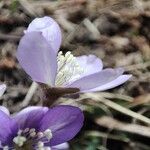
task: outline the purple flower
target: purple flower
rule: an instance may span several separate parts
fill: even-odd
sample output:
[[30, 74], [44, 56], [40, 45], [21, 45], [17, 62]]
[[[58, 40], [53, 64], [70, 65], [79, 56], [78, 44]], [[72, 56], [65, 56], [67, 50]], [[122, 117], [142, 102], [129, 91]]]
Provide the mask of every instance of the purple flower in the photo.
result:
[[35, 107], [37, 106], [28, 107], [24, 109], [18, 113], [12, 116], [11, 116], [3, 110], [7, 109], [5, 107], [2, 110], [2, 105], [0, 109], [0, 125], [1, 123], [0, 132], [0, 140], [1, 144], [0, 146], [0, 150], [24, 149], [43, 150], [57, 150], [61, 149], [65, 150], [68, 148], [68, 144], [63, 142], [69, 141], [71, 139], [78, 133], [81, 128], [83, 124], [83, 120], [84, 120], [83, 114], [79, 108], [71, 106], [59, 105], [61, 106], [54, 107], [50, 109], [46, 107]]
[[[19, 62], [26, 72], [30, 75], [33, 80], [37, 82], [46, 84], [52, 87], [70, 88], [74, 88], [79, 89], [80, 92], [88, 92], [101, 91], [113, 88], [127, 81], [132, 75], [123, 74], [124, 70], [120, 68], [112, 69], [111, 68], [107, 69], [103, 69], [103, 65], [100, 59], [93, 55], [75, 57], [68, 51], [64, 56], [61, 51], [57, 54], [61, 39], [61, 35], [60, 31], [56, 22], [49, 17], [45, 17], [43, 18], [39, 18], [34, 20], [29, 26], [26, 33], [22, 38], [19, 44], [17, 53], [17, 57]], [[50, 42], [49, 38], [55, 39]], [[45, 35], [51, 35], [49, 37]]]
[[6, 89], [6, 85], [5, 84], [1, 84], [0, 87], [0, 98], [2, 96]]

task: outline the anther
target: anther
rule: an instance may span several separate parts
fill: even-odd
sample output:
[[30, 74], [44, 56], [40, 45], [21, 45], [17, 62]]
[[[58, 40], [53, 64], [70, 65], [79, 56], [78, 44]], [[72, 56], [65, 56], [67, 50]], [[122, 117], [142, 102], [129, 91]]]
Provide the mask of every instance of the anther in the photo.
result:
[[64, 56], [61, 51], [58, 53], [57, 60], [58, 67], [57, 69], [57, 73], [55, 85], [57, 86], [61, 86], [68, 83], [73, 81], [79, 78], [81, 74], [85, 73], [84, 72], [82, 68], [80, 68], [80, 66], [76, 59], [71, 53], [69, 50]]
[[29, 133], [35, 132], [35, 129], [33, 128], [32, 127], [29, 131]]
[[31, 132], [30, 135], [30, 137], [35, 137], [36, 136], [36, 132]]
[[18, 135], [18, 136], [13, 139], [13, 142], [19, 146], [19, 147], [23, 146], [24, 142], [26, 142], [27, 139], [23, 136]]
[[52, 133], [50, 129], [48, 129], [44, 131], [45, 138], [46, 137], [49, 141], [52, 137]]
[[19, 135], [21, 135], [22, 134], [22, 130], [18, 129], [20, 130], [16, 133]]
[[38, 138], [40, 138], [44, 137], [44, 136], [43, 132], [38, 132], [37, 134]]
[[30, 129], [29, 128], [25, 128], [23, 132], [25, 133], [29, 132]]
[[43, 148], [44, 147], [44, 143], [40, 141], [38, 143], [38, 148]]

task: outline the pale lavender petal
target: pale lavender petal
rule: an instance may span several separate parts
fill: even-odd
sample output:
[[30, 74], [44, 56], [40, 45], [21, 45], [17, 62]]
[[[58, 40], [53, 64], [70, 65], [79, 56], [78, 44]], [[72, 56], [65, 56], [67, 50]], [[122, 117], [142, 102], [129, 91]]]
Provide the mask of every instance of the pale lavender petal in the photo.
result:
[[19, 61], [19, 62], [23, 68], [32, 78], [35, 81], [43, 83], [50, 85], [54, 85], [57, 67], [56, 57], [57, 57], [55, 53], [50, 46], [43, 36], [42, 36], [40, 32], [29, 32], [23, 36], [19, 44], [17, 53], [17, 57]]
[[122, 84], [128, 80], [133, 76], [131, 75], [122, 75], [120, 76], [114, 80], [108, 83], [103, 85], [96, 88], [91, 89], [87, 90], [84, 91], [84, 90], [80, 92], [91, 92], [102, 91], [110, 89], [118, 86]]
[[10, 144], [11, 139], [12, 141], [13, 135], [15, 135], [17, 132], [18, 127], [16, 123], [12, 121], [10, 117], [2, 111], [0, 109], [0, 140], [3, 145], [7, 145]]
[[23, 109], [14, 115], [13, 117], [22, 117], [22, 115], [27, 115], [33, 111], [36, 110], [42, 111], [41, 110], [45, 112], [45, 113], [49, 110], [48, 107], [36, 106], [31, 106], [27, 107]]
[[80, 89], [80, 91], [83, 91], [90, 90], [90, 89], [98, 87], [108, 83], [114, 80], [120, 76], [123, 72], [123, 69], [119, 68], [117, 69], [105, 69], [97, 73], [92, 74], [81, 78], [75, 81], [66, 87], [75, 87]]
[[0, 98], [2, 96], [6, 89], [6, 85], [5, 84], [1, 84], [3, 85], [0, 85]]
[[81, 76], [84, 76], [96, 73], [96, 72], [100, 72], [102, 70], [103, 66], [103, 64], [100, 58], [99, 58], [94, 55], [89, 55], [87, 56], [86, 55], [77, 57], [76, 58], [79, 64], [84, 70], [84, 74]]
[[43, 131], [44, 131], [49, 128], [50, 130], [51, 128], [53, 136], [51, 140], [47, 145], [52, 146], [54, 146], [65, 142], [72, 139], [79, 131], [83, 125], [83, 122], [84, 118], [83, 114], [79, 108], [71, 106], [67, 106], [63, 105], [62, 106], [58, 106], [53, 108], [48, 111], [44, 117], [41, 122], [41, 126], [40, 130]]
[[52, 150], [69, 150], [69, 145], [66, 141], [66, 143], [63, 143], [52, 147]]
[[9, 116], [10, 114], [9, 110], [5, 107], [4, 106], [0, 106], [0, 110], [2, 111]]
[[40, 124], [38, 124], [48, 110], [48, 108], [46, 107], [34, 106], [30, 106], [32, 107], [28, 107], [19, 112], [12, 117], [18, 124], [22, 130], [23, 129], [24, 129], [28, 127], [29, 128], [34, 128], [38, 129], [39, 125]]
[[55, 20], [47, 16], [46, 16], [42, 18], [37, 18], [32, 21], [29, 25], [26, 31], [24, 32], [26, 33], [34, 31], [41, 31], [43, 36], [44, 36], [44, 37], [49, 43], [54, 51], [57, 53], [60, 47], [62, 38], [61, 35], [61, 31], [59, 26]]

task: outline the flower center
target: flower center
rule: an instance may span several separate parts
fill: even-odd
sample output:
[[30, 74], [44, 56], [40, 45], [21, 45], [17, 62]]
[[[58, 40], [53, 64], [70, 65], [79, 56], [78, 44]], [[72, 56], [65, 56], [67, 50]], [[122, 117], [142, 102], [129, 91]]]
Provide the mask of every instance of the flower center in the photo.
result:
[[30, 150], [34, 149], [39, 150], [50, 150], [52, 149], [48, 146], [45, 146], [45, 144], [49, 143], [52, 137], [52, 133], [50, 129], [48, 129], [43, 132], [35, 132], [37, 131], [33, 128], [29, 129], [30, 128], [27, 128], [23, 130], [19, 130], [16, 137], [13, 138], [14, 147], [13, 145], [13, 147], [9, 147], [8, 145], [0, 147], [4, 150]]
[[70, 51], [68, 51], [64, 56], [61, 50], [58, 54], [57, 59], [58, 68], [57, 69], [57, 74], [55, 82], [55, 85], [58, 86], [67, 85], [67, 84], [72, 82], [78, 79], [78, 77], [79, 79], [82, 73], [83, 75], [84, 70], [85, 69], [81, 68], [75, 57], [72, 55]]

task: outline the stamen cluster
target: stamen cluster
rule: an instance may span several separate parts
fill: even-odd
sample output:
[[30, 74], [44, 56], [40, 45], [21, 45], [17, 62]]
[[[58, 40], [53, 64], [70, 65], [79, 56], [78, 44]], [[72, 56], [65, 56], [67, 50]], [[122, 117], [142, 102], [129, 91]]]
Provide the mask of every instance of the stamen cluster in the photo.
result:
[[43, 132], [40, 131], [38, 132], [37, 133], [35, 128], [28, 129], [30, 128], [27, 128], [23, 130], [19, 130], [16, 137], [13, 138], [13, 140], [14, 146], [12, 147], [7, 146], [7, 145], [3, 147], [2, 146], [3, 150], [9, 150], [14, 149], [12, 148], [16, 146], [15, 145], [18, 147], [24, 147], [26, 143], [27, 144], [31, 144], [31, 147], [33, 147], [37, 149], [38, 150], [50, 150], [52, 149], [48, 146], [45, 146], [46, 143], [50, 142], [50, 141], [52, 137], [52, 133], [50, 129], [48, 129]]
[[80, 78], [80, 75], [83, 74], [84, 70], [85, 69], [81, 68], [75, 57], [72, 55], [70, 51], [68, 51], [64, 56], [61, 50], [58, 54], [57, 59], [58, 68], [57, 69], [57, 74], [55, 84], [57, 86], [61, 86], [68, 83], [72, 82], [77, 79]]

